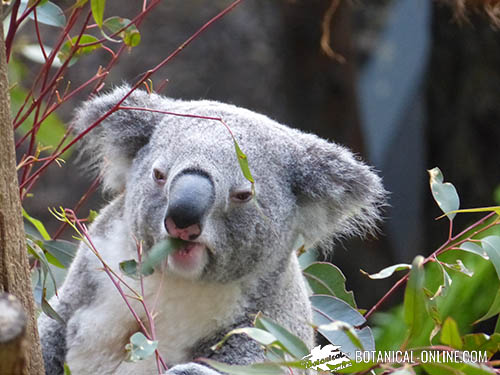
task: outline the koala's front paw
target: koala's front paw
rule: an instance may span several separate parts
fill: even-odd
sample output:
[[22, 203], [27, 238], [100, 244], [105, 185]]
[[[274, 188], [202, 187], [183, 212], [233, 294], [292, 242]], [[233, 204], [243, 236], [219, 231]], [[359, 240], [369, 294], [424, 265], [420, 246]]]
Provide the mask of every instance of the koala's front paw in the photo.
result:
[[202, 365], [195, 363], [189, 363], [177, 365], [169, 369], [164, 375], [219, 375], [221, 374], [212, 369]]

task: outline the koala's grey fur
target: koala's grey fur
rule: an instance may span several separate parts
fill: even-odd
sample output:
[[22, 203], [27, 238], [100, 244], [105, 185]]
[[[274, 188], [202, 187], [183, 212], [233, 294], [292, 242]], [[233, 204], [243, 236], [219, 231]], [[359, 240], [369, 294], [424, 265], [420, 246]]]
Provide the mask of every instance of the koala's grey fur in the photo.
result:
[[[172, 180], [187, 170], [202, 171], [214, 184], [214, 202], [205, 219], [202, 233], [197, 240], [212, 250], [207, 252], [203, 270], [194, 275], [171, 272], [168, 267], [146, 278], [146, 300], [152, 306], [157, 299], [155, 322], [160, 351], [170, 367], [167, 374], [202, 375], [218, 374], [212, 369], [196, 362], [197, 357], [206, 357], [232, 364], [247, 364], [264, 360], [263, 350], [245, 335], [233, 335], [221, 350], [214, 352], [209, 348], [231, 329], [251, 325], [254, 315], [259, 311], [291, 330], [311, 347], [314, 342], [313, 332], [308, 322], [312, 321], [307, 289], [293, 249], [298, 239], [303, 237], [306, 247], [341, 236], [366, 233], [374, 230], [385, 195], [380, 178], [346, 149], [336, 144], [279, 124], [264, 116], [238, 107], [211, 101], [185, 101], [170, 99], [136, 90], [123, 105], [221, 118], [228, 124], [246, 155], [255, 181], [255, 198], [246, 203], [231, 201], [232, 191], [251, 188], [238, 166], [233, 141], [227, 129], [218, 121], [169, 115], [144, 111], [119, 110], [108, 117], [84, 138], [91, 162], [102, 174], [105, 188], [115, 194], [115, 198], [101, 213], [90, 229], [91, 239], [108, 264], [117, 271], [119, 261], [136, 258], [136, 241], [143, 242], [145, 251], [167, 235], [164, 224]], [[124, 362], [125, 345], [138, 326], [96, 257], [86, 246], [81, 245], [58, 297], [50, 302], [65, 321], [65, 326], [43, 315], [39, 321], [47, 375], [63, 374], [62, 365], [66, 360], [74, 374], [156, 374], [154, 359], [131, 363]], [[130, 90], [127, 86], [88, 101], [77, 112], [73, 125], [80, 132], [86, 129], [113, 106]], [[152, 178], [153, 167], [164, 171], [166, 184], [159, 187]], [[142, 313], [141, 305], [132, 303], [137, 312]], [[136, 281], [126, 278], [135, 288], [140, 289]]]

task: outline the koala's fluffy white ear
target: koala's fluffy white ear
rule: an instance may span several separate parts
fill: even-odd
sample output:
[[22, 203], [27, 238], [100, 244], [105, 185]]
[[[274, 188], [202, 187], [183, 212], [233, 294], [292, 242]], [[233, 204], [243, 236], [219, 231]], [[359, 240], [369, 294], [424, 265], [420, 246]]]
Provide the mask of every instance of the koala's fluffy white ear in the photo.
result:
[[386, 205], [386, 192], [383, 187], [380, 177], [369, 167], [359, 160], [347, 149], [334, 143], [329, 142], [311, 134], [301, 134], [295, 140], [290, 165], [292, 188], [297, 198], [299, 213], [298, 229], [304, 237], [308, 246], [321, 241], [327, 241], [339, 236], [362, 235], [375, 232], [381, 213], [381, 208]]
[[[128, 110], [118, 110], [105, 119], [82, 138], [83, 151], [89, 159], [87, 163], [91, 170], [96, 170], [102, 174], [104, 188], [113, 192], [118, 192], [124, 190], [126, 174], [133, 159], [139, 150], [148, 143], [156, 125], [162, 118], [161, 114], [146, 111]], [[72, 125], [76, 134], [80, 134], [87, 129], [97, 120], [104, 115], [128, 93], [130, 88], [126, 86], [122, 86], [109, 93], [98, 96], [84, 103], [76, 112]], [[154, 94], [150, 94], [141, 90], [135, 90], [122, 104], [123, 106], [142, 107], [160, 109], [166, 99]]]

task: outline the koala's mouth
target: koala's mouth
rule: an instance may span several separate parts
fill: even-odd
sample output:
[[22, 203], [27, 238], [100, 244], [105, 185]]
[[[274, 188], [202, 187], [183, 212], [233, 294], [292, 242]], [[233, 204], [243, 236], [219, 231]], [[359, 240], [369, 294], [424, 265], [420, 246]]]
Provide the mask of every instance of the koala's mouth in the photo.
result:
[[178, 273], [186, 274], [194, 276], [200, 275], [208, 260], [208, 255], [207, 253], [208, 247], [202, 243], [186, 241], [186, 244], [177, 249], [174, 253], [170, 254], [167, 261], [169, 268]]

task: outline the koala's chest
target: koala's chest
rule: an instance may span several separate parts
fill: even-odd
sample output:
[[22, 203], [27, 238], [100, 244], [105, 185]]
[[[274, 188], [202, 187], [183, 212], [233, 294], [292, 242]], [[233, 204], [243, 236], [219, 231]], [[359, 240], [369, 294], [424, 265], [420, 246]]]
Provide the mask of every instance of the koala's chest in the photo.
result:
[[[154, 326], [159, 351], [169, 365], [190, 361], [190, 354], [199, 341], [212, 335], [230, 325], [237, 315], [241, 314], [240, 289], [235, 285], [204, 284], [153, 275], [147, 278], [145, 284], [146, 295], [145, 302], [150, 314], [154, 319]], [[71, 369], [85, 368], [85, 373], [89, 373], [89, 362], [102, 372], [104, 366], [110, 366], [110, 372], [123, 374], [146, 373], [155, 369], [155, 362], [153, 357], [137, 363], [124, 362], [126, 354], [125, 347], [131, 335], [140, 330], [132, 314], [113, 285], [109, 281], [104, 288], [105, 297], [98, 302], [78, 311], [68, 324], [68, 352], [67, 359]], [[131, 305], [148, 330], [151, 328], [143, 306], [137, 301], [129, 299]], [[140, 290], [140, 285], [136, 285], [136, 290]]]

